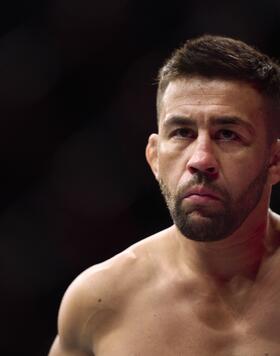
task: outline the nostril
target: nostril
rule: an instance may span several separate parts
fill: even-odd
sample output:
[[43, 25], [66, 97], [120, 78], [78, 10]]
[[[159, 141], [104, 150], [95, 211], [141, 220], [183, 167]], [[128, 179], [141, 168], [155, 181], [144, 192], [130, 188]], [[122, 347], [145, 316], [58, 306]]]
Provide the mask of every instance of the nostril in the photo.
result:
[[208, 168], [205, 172], [208, 176], [214, 179], [215, 177], [216, 179], [218, 175], [218, 171], [215, 167], [212, 167]]
[[193, 167], [189, 167], [190, 172], [193, 173], [193, 174], [198, 172], [199, 170], [197, 168]]
[[203, 169], [202, 168], [200, 169], [197, 167], [191, 166], [189, 167], [188, 167], [191, 174], [199, 174], [199, 173], [207, 175], [210, 177], [210, 175], [213, 179], [218, 173], [218, 171], [216, 167], [210, 167]]

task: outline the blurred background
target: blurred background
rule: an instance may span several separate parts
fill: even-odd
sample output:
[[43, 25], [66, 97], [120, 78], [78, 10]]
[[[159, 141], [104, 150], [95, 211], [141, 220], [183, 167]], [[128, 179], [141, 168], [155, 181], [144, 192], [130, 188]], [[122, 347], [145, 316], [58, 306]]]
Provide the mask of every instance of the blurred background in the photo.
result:
[[[0, 356], [21, 355], [37, 356], [46, 355], [56, 333], [56, 319], [60, 301], [67, 286], [81, 271], [112, 256], [137, 241], [170, 225], [170, 220], [156, 183], [145, 161], [144, 150], [149, 133], [156, 130], [155, 96], [157, 71], [171, 52], [188, 38], [206, 33], [227, 35], [244, 40], [276, 58], [280, 58], [280, 2], [276, 0], [251, 2], [239, 1], [174, 1], [167, 3], [156, 0], [104, 0], [100, 2], [92, 0], [12, 0], [0, 4], [0, 228], [1, 322]], [[279, 193], [276, 187], [271, 205], [277, 211]]]

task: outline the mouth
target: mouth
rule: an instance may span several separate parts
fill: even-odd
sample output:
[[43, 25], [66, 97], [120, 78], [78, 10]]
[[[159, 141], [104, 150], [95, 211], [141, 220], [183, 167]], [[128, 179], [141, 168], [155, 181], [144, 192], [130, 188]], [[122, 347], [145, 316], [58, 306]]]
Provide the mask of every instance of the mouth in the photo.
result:
[[216, 193], [209, 189], [204, 187], [194, 187], [188, 191], [184, 197], [184, 199], [194, 202], [201, 203], [212, 201], [217, 201], [221, 200], [219, 196]]

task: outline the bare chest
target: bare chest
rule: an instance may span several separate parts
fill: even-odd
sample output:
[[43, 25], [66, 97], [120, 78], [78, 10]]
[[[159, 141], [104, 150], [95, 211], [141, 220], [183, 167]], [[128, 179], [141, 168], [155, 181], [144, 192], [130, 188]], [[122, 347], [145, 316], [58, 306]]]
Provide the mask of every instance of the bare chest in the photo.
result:
[[168, 356], [246, 356], [250, 355], [259, 356], [280, 356], [280, 297], [280, 293], [275, 293], [271, 293], [252, 300], [248, 299], [241, 310], [214, 297], [198, 295], [186, 300], [171, 297], [167, 294], [160, 294], [136, 296], [129, 303], [125, 311], [103, 337], [99, 341], [95, 352], [96, 356], [153, 356], [157, 355]]

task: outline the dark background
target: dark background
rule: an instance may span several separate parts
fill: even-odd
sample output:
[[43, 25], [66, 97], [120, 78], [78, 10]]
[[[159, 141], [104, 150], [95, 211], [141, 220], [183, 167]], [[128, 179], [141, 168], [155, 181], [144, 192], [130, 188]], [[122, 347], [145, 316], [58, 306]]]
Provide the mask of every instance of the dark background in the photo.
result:
[[[188, 38], [206, 33], [229, 35], [246, 41], [276, 58], [280, 58], [280, 4], [279, 0], [260, 2], [230, 1], [174, 1], [90, 0], [11, 0], [0, 5], [0, 223], [1, 323], [0, 356], [21, 355], [37, 356], [46, 355], [56, 333], [56, 321], [59, 304], [65, 290], [71, 281], [83, 270], [114, 255], [133, 243], [169, 225], [170, 220], [156, 184], [143, 156], [148, 134], [156, 129], [155, 95], [157, 71], [167, 56]], [[273, 194], [272, 205], [277, 212], [278, 187]]]

